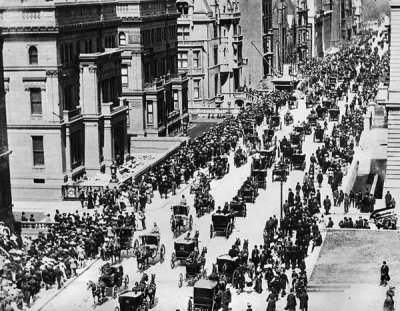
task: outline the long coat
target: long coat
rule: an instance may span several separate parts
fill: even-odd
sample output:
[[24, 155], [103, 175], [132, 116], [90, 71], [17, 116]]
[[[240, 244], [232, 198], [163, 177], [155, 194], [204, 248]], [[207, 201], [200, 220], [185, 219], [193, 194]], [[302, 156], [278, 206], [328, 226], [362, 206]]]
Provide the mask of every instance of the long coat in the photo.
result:
[[300, 309], [308, 309], [308, 294], [304, 292], [302, 294], [301, 292], [298, 296], [300, 304]]
[[295, 295], [292, 293], [290, 293], [287, 297], [287, 304], [286, 308], [290, 310], [294, 309], [295, 308], [297, 304]]

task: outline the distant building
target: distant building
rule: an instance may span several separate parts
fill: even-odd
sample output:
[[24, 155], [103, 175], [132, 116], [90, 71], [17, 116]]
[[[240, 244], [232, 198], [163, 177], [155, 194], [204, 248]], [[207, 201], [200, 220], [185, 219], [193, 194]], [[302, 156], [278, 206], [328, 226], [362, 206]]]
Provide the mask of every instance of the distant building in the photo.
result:
[[308, 58], [312, 57], [312, 43], [313, 39], [316, 40], [312, 36], [312, 26], [309, 22], [309, 8], [306, 0], [298, 0], [296, 8], [296, 18], [295, 27], [296, 31], [295, 38], [296, 59], [296, 63], [301, 63], [308, 59]]
[[226, 111], [235, 105], [234, 101], [230, 102], [229, 98], [236, 92], [243, 83], [242, 78], [242, 42], [243, 38], [239, 22], [241, 17], [239, 2], [235, 0], [231, 1], [225, 0], [217, 2], [209, 0], [179, 0], [175, 2], [180, 15], [178, 19], [178, 72], [186, 73], [189, 79], [188, 95], [189, 109], [193, 119], [204, 117]]
[[4, 0], [0, 8], [0, 24], [4, 29], [4, 75], [6, 90], [6, 97], [9, 144], [14, 151], [10, 161], [12, 175], [11, 180], [14, 198], [45, 199], [61, 199], [61, 185], [78, 179], [84, 175], [92, 175], [105, 170], [115, 159], [121, 161], [127, 150], [126, 128], [128, 108], [121, 99], [121, 51], [117, 49], [117, 31], [122, 22], [116, 13], [116, 0], [61, 1], [29, 0], [20, 3], [13, 0]]
[[129, 129], [128, 134], [134, 136], [150, 135], [161, 136], [168, 136], [173, 135], [183, 130], [183, 126], [189, 122], [188, 105], [188, 79], [186, 74], [178, 74], [178, 65], [184, 61], [178, 55], [177, 38], [177, 19], [179, 15], [177, 11], [175, 0], [159, 1], [150, 2], [145, 0], [119, 0], [116, 11], [122, 22], [118, 28], [118, 46], [122, 51], [122, 95], [130, 109], [129, 118]]
[[3, 63], [3, 40], [2, 33], [0, 28], [0, 221], [4, 222], [8, 226], [13, 229], [14, 221], [12, 210], [12, 199], [11, 192], [10, 175], [9, 156], [11, 152], [8, 148], [8, 142], [7, 125], [6, 114], [5, 93], [4, 86]]

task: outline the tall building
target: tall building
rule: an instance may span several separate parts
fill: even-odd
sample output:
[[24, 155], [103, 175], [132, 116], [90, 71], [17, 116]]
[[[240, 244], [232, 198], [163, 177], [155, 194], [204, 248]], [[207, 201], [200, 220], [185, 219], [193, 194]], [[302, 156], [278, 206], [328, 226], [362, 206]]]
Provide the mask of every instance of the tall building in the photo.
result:
[[177, 46], [177, 19], [179, 15], [177, 11], [175, 0], [158, 1], [136, 0], [119, 0], [116, 11], [122, 22], [118, 28], [118, 46], [122, 51], [122, 95], [130, 108], [129, 119], [129, 135], [136, 136], [148, 135], [163, 136], [173, 135], [182, 130], [184, 125], [189, 122], [188, 105], [188, 79], [185, 73], [178, 74], [177, 69], [178, 62], [183, 62], [179, 57]]
[[296, 63], [301, 63], [312, 56], [312, 48], [311, 50], [312, 42], [312, 27], [309, 21], [309, 8], [306, 0], [298, 0], [296, 8], [296, 14], [295, 31], [296, 31], [294, 40], [295, 40], [296, 55], [295, 60], [296, 58]]
[[12, 211], [12, 199], [11, 192], [10, 175], [9, 156], [11, 152], [8, 148], [8, 141], [7, 126], [6, 113], [5, 94], [4, 85], [3, 62], [3, 40], [2, 33], [0, 28], [0, 221], [4, 223], [11, 228], [13, 228], [14, 222]]
[[85, 174], [89, 176], [105, 170], [115, 159], [120, 161], [127, 150], [126, 126], [128, 109], [121, 99], [121, 51], [117, 49], [117, 31], [122, 22], [116, 13], [116, 0], [79, 0], [75, 1], [57, 0], [28, 0], [21, 2], [10, 0], [4, 0], [0, 8], [0, 24], [4, 29], [4, 78], [5, 82], [9, 144], [14, 151], [10, 161], [12, 175], [11, 180], [14, 198], [45, 199], [61, 199], [61, 185], [77, 180]]
[[227, 98], [237, 91], [242, 84], [242, 36], [240, 23], [241, 13], [238, 1], [223, 0], [218, 2], [209, 0], [179, 0], [175, 3], [180, 14], [178, 21], [178, 72], [186, 73], [189, 79], [188, 97], [189, 105], [189, 110], [193, 118], [203, 117], [216, 112], [225, 105], [233, 104]]

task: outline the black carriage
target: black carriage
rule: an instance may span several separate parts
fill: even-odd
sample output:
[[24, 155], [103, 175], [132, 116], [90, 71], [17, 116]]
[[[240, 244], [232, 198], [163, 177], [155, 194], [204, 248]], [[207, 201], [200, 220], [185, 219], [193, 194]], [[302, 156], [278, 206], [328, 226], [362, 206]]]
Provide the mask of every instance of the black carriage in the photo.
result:
[[115, 308], [114, 311], [134, 311], [143, 310], [140, 308], [144, 307], [145, 303], [145, 299], [144, 294], [142, 291], [129, 291], [119, 295], [118, 300], [118, 304]]
[[294, 120], [292, 114], [288, 113], [287, 112], [284, 116], [285, 125], [287, 126], [293, 123]]
[[226, 238], [228, 238], [232, 232], [234, 223], [233, 222], [233, 217], [234, 216], [229, 213], [223, 214], [225, 213], [214, 213], [212, 216], [212, 223], [210, 226], [210, 238], [213, 238], [216, 234], [220, 233], [224, 234]]
[[[122, 288], [123, 283], [129, 283], [129, 278], [127, 275], [124, 277], [123, 269], [123, 265], [117, 265], [111, 266], [108, 262], [100, 267], [100, 279], [105, 285], [105, 295], [108, 297], [116, 298], [119, 289]], [[124, 280], [125, 277], [125, 282]]]
[[199, 174], [196, 178], [192, 184], [190, 189], [190, 193], [205, 192], [210, 190], [210, 179], [203, 174]]
[[301, 153], [302, 147], [302, 134], [298, 133], [291, 133], [290, 136], [290, 144], [293, 151], [298, 151], [296, 152]]
[[193, 226], [193, 219], [192, 215], [189, 215], [190, 209], [190, 207], [186, 205], [176, 205], [171, 207], [172, 212], [171, 219], [171, 230], [174, 232], [183, 230], [188, 229], [186, 230], [191, 230]]
[[289, 165], [275, 165], [272, 172], [272, 182], [277, 181], [286, 181], [289, 170]]
[[159, 234], [149, 233], [151, 234], [144, 234], [139, 236], [139, 239], [136, 239], [134, 245], [135, 252], [137, 255], [137, 264], [139, 269], [143, 269], [145, 265], [149, 258], [150, 258], [154, 261], [159, 254], [159, 260], [162, 264], [165, 258], [165, 245], [160, 243], [160, 238]]
[[216, 263], [218, 271], [219, 274], [223, 274], [227, 277], [227, 282], [232, 283], [233, 276], [235, 271], [236, 271], [240, 264], [240, 260], [242, 260], [238, 257], [232, 257], [227, 254], [226, 255], [222, 255], [218, 257], [217, 258]]
[[266, 182], [267, 170], [266, 168], [264, 169], [253, 169], [251, 172], [251, 176], [255, 178], [254, 179], [256, 183], [258, 188], [266, 189]]
[[339, 118], [340, 112], [339, 108], [331, 108], [333, 109], [329, 109], [329, 121], [339, 121]]
[[247, 209], [246, 204], [244, 201], [231, 201], [230, 204], [230, 208], [232, 212], [235, 217], [246, 217], [247, 213]]
[[194, 207], [196, 211], [196, 214], [198, 217], [204, 215], [205, 213], [209, 213], [214, 210], [215, 206], [215, 202], [213, 196], [207, 192], [207, 193], [196, 194], [196, 195], [194, 203]]
[[274, 130], [278, 129], [282, 129], [282, 125], [281, 123], [280, 116], [278, 115], [274, 115], [270, 117], [270, 125]]
[[197, 246], [196, 245], [196, 241], [192, 239], [181, 239], [174, 242], [174, 251], [171, 256], [171, 268], [174, 268], [176, 265], [176, 261], [182, 262], [182, 261], [186, 263], [186, 261], [190, 254], [194, 251]]
[[325, 118], [327, 110], [325, 107], [321, 107], [319, 104], [316, 109], [317, 118], [318, 120], [323, 121]]
[[293, 154], [292, 157], [292, 168], [295, 169], [299, 169], [304, 170], [306, 165], [306, 155], [304, 154]]
[[276, 147], [275, 147], [268, 150], [260, 150], [259, 152], [261, 160], [261, 164], [264, 160], [265, 161], [266, 167], [271, 167], [274, 162], [276, 154]]
[[234, 157], [234, 165], [237, 167], [239, 167], [244, 164], [247, 163], [247, 156], [244, 150], [240, 149], [239, 149], [235, 152]]
[[198, 310], [203, 311], [215, 311], [219, 310], [221, 306], [220, 299], [217, 299], [218, 294], [219, 284], [217, 281], [201, 279], [195, 283], [193, 293], [193, 297], [189, 298], [188, 307], [187, 311], [194, 311]]
[[246, 203], [254, 203], [257, 195], [257, 191], [254, 187], [248, 186], [242, 186], [242, 187], [238, 192], [238, 197], [242, 198]]
[[313, 140], [315, 142], [317, 139], [320, 142], [324, 142], [325, 135], [324, 134], [324, 129], [322, 128], [315, 128]]
[[308, 121], [308, 124], [313, 127], [317, 126], [318, 121], [317, 123], [318, 115], [316, 114], [311, 114], [307, 117]]
[[225, 175], [229, 173], [229, 169], [230, 169], [229, 165], [228, 158], [227, 156], [221, 156], [214, 159], [214, 170], [213, 168], [214, 173], [217, 178], [221, 178]]
[[129, 251], [129, 249], [133, 247], [132, 240], [133, 242], [133, 235], [135, 230], [134, 227], [119, 227], [115, 228], [115, 233], [121, 248], [121, 250], [124, 250]]
[[274, 145], [274, 137], [275, 131], [272, 129], [266, 129], [268, 130], [264, 130], [263, 139], [264, 148], [268, 149]]
[[289, 109], [293, 109], [298, 108], [298, 102], [296, 97], [294, 96], [290, 96], [288, 100], [288, 105]]

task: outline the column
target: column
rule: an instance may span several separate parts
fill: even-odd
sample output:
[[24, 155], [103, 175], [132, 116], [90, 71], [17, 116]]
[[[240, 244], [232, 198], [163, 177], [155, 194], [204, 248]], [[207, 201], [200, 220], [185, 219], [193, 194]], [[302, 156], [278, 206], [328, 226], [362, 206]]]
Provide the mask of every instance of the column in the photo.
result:
[[114, 160], [113, 153], [113, 133], [112, 129], [111, 122], [110, 120], [104, 120], [104, 143], [103, 154], [104, 158], [103, 162], [107, 167], [111, 165], [113, 160]]
[[93, 122], [87, 120], [84, 122], [85, 150], [85, 165], [86, 171], [90, 172], [99, 171], [100, 166], [99, 149], [100, 151], [99, 124], [97, 120]]
[[71, 157], [71, 152], [70, 133], [70, 128], [68, 127], [66, 127], [65, 137], [66, 143], [65, 152], [66, 170], [69, 182], [70, 181], [72, 180], [72, 176]]

